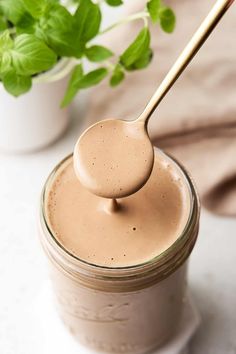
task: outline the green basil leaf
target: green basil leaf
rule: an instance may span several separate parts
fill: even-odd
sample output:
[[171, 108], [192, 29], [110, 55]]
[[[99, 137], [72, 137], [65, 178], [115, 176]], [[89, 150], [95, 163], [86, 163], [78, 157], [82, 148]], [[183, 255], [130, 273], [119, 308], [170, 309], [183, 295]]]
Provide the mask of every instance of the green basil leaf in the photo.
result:
[[82, 77], [79, 83], [79, 88], [81, 89], [85, 89], [98, 84], [108, 75], [108, 70], [105, 68], [99, 68], [88, 73]]
[[125, 51], [121, 56], [120, 59], [121, 64], [128, 70], [132, 67], [133, 64], [143, 56], [143, 53], [147, 52], [149, 50], [150, 40], [150, 34], [149, 30], [145, 26], [140, 32], [134, 41]]
[[70, 79], [66, 93], [61, 104], [61, 107], [64, 107], [68, 105], [72, 100], [78, 92], [81, 89], [85, 89], [98, 84], [99, 83], [108, 75], [108, 70], [105, 68], [100, 68], [83, 75], [82, 67], [79, 63], [75, 68], [72, 73], [71, 79]]
[[101, 12], [99, 6], [95, 4], [90, 0], [81, 0], [76, 12], [74, 16], [75, 22], [75, 32], [77, 37], [76, 42], [76, 46], [79, 52], [80, 53], [84, 51], [86, 43], [93, 38], [98, 34], [101, 22]]
[[114, 70], [110, 79], [110, 84], [113, 88], [114, 87], [118, 85], [124, 80], [125, 76], [122, 66], [119, 64], [117, 64]]
[[9, 51], [12, 47], [13, 49], [14, 43], [12, 39], [8, 30], [7, 30], [0, 34], [0, 55], [7, 51]]
[[112, 6], [116, 7], [114, 6], [119, 6], [123, 4], [123, 1], [121, 0], [105, 0], [108, 5]]
[[0, 3], [0, 8], [1, 12], [5, 15], [8, 20], [15, 24], [20, 20], [23, 15], [25, 11], [25, 8], [23, 3], [21, 0], [15, 1], [17, 0], [1, 0]]
[[94, 45], [86, 49], [85, 54], [88, 59], [93, 62], [100, 62], [109, 58], [114, 55], [113, 54], [107, 47], [96, 45]]
[[27, 11], [24, 4], [23, 0], [1, 0], [0, 3], [0, 9], [7, 19], [15, 25], [24, 25], [33, 22], [33, 18], [32, 17]]
[[159, 12], [160, 20], [160, 24], [163, 30], [168, 33], [172, 33], [174, 31], [176, 23], [176, 18], [174, 13], [172, 9], [171, 8], [163, 7]]
[[19, 22], [17, 23], [16, 28], [16, 32], [17, 34], [24, 33], [31, 33], [28, 29], [34, 28], [35, 24], [35, 20], [33, 18], [29, 13], [25, 13]]
[[0, 31], [3, 31], [8, 28], [8, 26], [7, 21], [5, 17], [0, 15]]
[[130, 66], [128, 67], [130, 68], [126, 69], [130, 71], [143, 69], [147, 67], [151, 61], [153, 56], [152, 50], [149, 47], [147, 50], [143, 52], [142, 56]]
[[5, 51], [0, 59], [0, 73], [3, 74], [11, 70], [12, 68], [12, 60], [11, 55], [9, 51]]
[[16, 29], [16, 33], [17, 35], [24, 34], [35, 34], [37, 38], [36, 32], [35, 25], [36, 24], [28, 23], [25, 23], [21, 24], [21, 26], [17, 26]]
[[73, 99], [78, 92], [80, 87], [79, 84], [80, 81], [83, 76], [83, 69], [81, 64], [78, 64], [74, 69], [72, 72], [71, 77], [69, 81], [67, 89], [64, 97], [61, 104], [61, 107], [64, 107], [68, 105]]
[[74, 27], [74, 19], [73, 17], [66, 8], [59, 4], [50, 4], [44, 14], [40, 19], [39, 25], [36, 28], [36, 35], [40, 38], [46, 41], [47, 44], [60, 56], [76, 56], [77, 53], [76, 48], [75, 38], [76, 34]]
[[155, 23], [159, 20], [159, 11], [161, 8], [161, 0], [150, 0], [147, 4], [147, 8], [151, 18], [152, 22]]
[[38, 18], [43, 14], [46, 4], [46, 0], [22, 0], [26, 9], [34, 18]]
[[16, 97], [30, 90], [32, 83], [31, 77], [27, 76], [25, 76], [17, 75], [15, 71], [12, 70], [4, 75], [3, 76], [2, 78], [3, 84], [6, 90], [11, 94]]
[[27, 34], [23, 34], [16, 37], [14, 47], [11, 51], [13, 66], [18, 75], [28, 76], [36, 74], [47, 70], [51, 68], [55, 64], [57, 60], [57, 56], [51, 49], [47, 47], [45, 43], [40, 40], [33, 35]]
[[10, 36], [10, 34], [8, 30], [7, 30], [0, 34], [0, 71], [2, 74], [10, 70], [11, 68], [11, 63], [12, 63], [10, 50], [13, 48], [14, 44], [14, 42]]

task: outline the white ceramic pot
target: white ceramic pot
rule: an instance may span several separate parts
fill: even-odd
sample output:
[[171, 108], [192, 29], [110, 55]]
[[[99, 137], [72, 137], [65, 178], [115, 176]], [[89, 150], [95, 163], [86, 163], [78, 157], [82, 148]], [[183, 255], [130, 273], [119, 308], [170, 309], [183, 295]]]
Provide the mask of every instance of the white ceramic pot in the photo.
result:
[[[69, 115], [68, 108], [61, 109], [60, 104], [65, 92], [68, 79], [68, 75], [58, 80], [44, 83], [43, 79], [39, 82], [34, 82], [30, 91], [20, 97], [16, 98], [7, 93], [0, 82], [0, 149], [4, 151], [13, 152], [28, 152], [40, 149], [48, 145], [58, 138], [63, 133], [67, 126], [69, 121]], [[58, 71], [57, 68], [53, 70], [53, 74]], [[42, 78], [49, 73], [39, 76]], [[58, 63], [58, 68], [62, 67]]]

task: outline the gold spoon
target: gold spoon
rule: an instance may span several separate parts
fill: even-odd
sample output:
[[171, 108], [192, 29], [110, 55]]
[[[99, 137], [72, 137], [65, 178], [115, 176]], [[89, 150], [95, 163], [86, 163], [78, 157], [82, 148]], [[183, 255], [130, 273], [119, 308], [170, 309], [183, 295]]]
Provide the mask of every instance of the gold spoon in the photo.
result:
[[74, 154], [74, 164], [76, 175], [84, 186], [93, 193], [99, 196], [109, 198], [118, 198], [125, 197], [139, 190], [147, 181], [152, 171], [154, 160], [154, 154], [153, 147], [147, 132], [147, 126], [149, 119], [154, 111], [178, 78], [206, 40], [226, 11], [235, 0], [218, 0], [189, 42], [172, 67], [150, 100], [142, 113], [136, 120], [130, 121], [119, 120], [115, 119], [103, 120], [89, 127], [80, 137], [75, 147]]

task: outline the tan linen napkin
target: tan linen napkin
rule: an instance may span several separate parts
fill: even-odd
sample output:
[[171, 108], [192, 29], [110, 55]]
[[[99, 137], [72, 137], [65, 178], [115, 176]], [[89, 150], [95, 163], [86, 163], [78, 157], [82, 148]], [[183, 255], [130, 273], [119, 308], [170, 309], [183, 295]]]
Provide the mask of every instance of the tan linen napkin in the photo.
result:
[[[149, 123], [149, 129], [150, 135], [155, 145], [169, 152], [183, 163], [191, 173], [197, 184], [204, 205], [209, 209], [219, 214], [236, 216], [236, 64], [236, 46], [235, 42], [236, 24], [236, 6], [233, 5], [229, 10], [197, 56], [181, 77], [153, 115]], [[110, 89], [107, 82], [99, 86], [93, 92], [90, 104], [88, 124], [104, 118], [118, 117], [116, 118], [131, 119], [137, 117], [173, 63], [214, 3], [214, 0], [170, 0], [165, 2], [173, 7], [177, 15], [177, 26], [173, 35], [164, 34], [157, 26], [152, 27], [152, 46], [155, 53], [153, 61], [149, 68], [129, 75], [121, 86], [115, 89]], [[133, 39], [142, 23], [136, 22], [113, 31], [106, 39], [106, 43], [111, 43], [118, 55], [125, 48], [129, 40]], [[126, 2], [130, 11], [142, 10], [145, 0], [131, 1]]]

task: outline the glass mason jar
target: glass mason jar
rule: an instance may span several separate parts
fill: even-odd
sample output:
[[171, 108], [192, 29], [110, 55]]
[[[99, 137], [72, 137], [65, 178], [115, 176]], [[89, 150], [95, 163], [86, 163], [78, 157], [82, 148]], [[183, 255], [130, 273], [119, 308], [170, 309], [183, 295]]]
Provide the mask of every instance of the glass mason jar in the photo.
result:
[[76, 257], [63, 247], [54, 236], [47, 221], [46, 208], [46, 201], [52, 183], [55, 178], [72, 159], [71, 155], [61, 162], [52, 172], [47, 180], [42, 193], [40, 223], [40, 236], [43, 247], [49, 260], [51, 278], [55, 294], [59, 314], [68, 329], [81, 344], [100, 352], [108, 353], [143, 354], [159, 346], [169, 338], [176, 330], [180, 321], [186, 293], [186, 275], [188, 259], [193, 248], [198, 234], [200, 207], [196, 190], [191, 179], [186, 171], [178, 162], [166, 155], [176, 167], [180, 169], [189, 191], [190, 199], [190, 210], [187, 223], [182, 233], [174, 243], [165, 251], [147, 262], [133, 266], [114, 268], [91, 264]]

